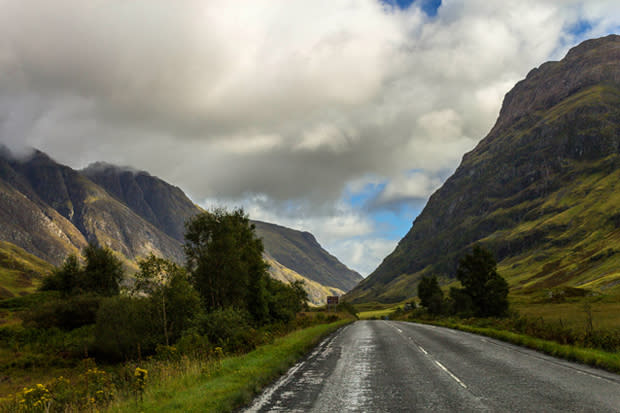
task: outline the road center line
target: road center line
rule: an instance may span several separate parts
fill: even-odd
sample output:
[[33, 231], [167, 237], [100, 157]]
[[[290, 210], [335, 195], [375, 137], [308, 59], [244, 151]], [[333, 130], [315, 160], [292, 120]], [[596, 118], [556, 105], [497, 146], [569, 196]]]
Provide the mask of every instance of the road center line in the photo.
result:
[[[411, 337], [409, 337], [424, 355], [425, 355], [432, 361], [441, 369], [446, 373], [461, 386], [465, 389], [469, 387], [462, 381], [442, 364], [436, 360], [420, 345]], [[400, 333], [404, 333], [401, 329], [397, 327], [390, 322], [388, 325], [396, 330]], [[430, 326], [433, 327], [435, 326]]]
[[435, 364], [438, 366], [452, 378], [460, 385], [464, 388], [467, 389], [467, 386], [456, 376], [445, 367], [439, 361], [435, 360]]

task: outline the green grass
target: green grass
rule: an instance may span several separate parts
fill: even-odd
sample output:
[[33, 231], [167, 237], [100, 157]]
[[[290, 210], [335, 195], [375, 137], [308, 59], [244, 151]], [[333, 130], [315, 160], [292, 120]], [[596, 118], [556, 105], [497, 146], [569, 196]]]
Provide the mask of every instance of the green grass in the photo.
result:
[[366, 319], [381, 318], [385, 316], [388, 316], [393, 313], [396, 309], [396, 307], [390, 307], [390, 308], [375, 310], [363, 311], [358, 313], [358, 317], [361, 319]]
[[0, 299], [22, 295], [34, 292], [39, 284], [42, 277], [53, 269], [52, 265], [28, 253], [24, 250], [9, 242], [0, 241]]
[[228, 412], [248, 404], [261, 389], [271, 383], [317, 344], [326, 336], [351, 321], [345, 320], [336, 323], [320, 325], [296, 331], [284, 337], [275, 340], [273, 344], [265, 345], [245, 355], [226, 358], [207, 365], [190, 365], [180, 372], [175, 372], [146, 388], [143, 401], [139, 403], [134, 398], [112, 404], [108, 411], [113, 412], [139, 411], [144, 412]]
[[587, 315], [583, 305], [589, 302], [592, 319], [593, 328], [599, 330], [609, 330], [611, 329], [620, 330], [620, 302], [612, 299], [616, 297], [602, 297], [598, 300], [594, 301], [588, 297], [583, 299], [569, 302], [557, 303], [522, 303], [511, 305], [516, 310], [523, 316], [531, 318], [541, 318], [547, 322], [561, 322], [566, 328], [580, 329], [584, 329], [587, 322]]
[[468, 325], [452, 321], [442, 320], [415, 320], [419, 322], [441, 326], [486, 336], [539, 351], [552, 356], [585, 364], [620, 374], [620, 352], [610, 352], [597, 349], [579, 347], [574, 345], [560, 344], [553, 341], [546, 340], [491, 327], [481, 327]]

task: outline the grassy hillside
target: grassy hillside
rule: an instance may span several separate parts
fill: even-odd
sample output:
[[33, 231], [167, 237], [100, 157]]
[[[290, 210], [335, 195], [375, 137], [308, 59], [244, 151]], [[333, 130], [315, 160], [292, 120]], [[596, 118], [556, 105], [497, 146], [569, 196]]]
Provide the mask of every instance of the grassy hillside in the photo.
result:
[[477, 242], [494, 252], [498, 260], [500, 273], [510, 282], [513, 296], [529, 297], [535, 301], [540, 294], [554, 294], [553, 289], [578, 288], [586, 291], [614, 295], [618, 292], [620, 255], [620, 204], [616, 186], [620, 173], [620, 36], [610, 36], [574, 48], [563, 61], [547, 63], [534, 70], [507, 95], [496, 125], [474, 150], [465, 155], [459, 168], [431, 198], [410, 231], [376, 271], [363, 281], [346, 297], [356, 302], [376, 301], [399, 302], [415, 295], [418, 282], [423, 275], [437, 274], [447, 284], [453, 280], [458, 260]]
[[329, 288], [334, 288], [347, 291], [354, 287], [362, 278], [358, 273], [348, 268], [321, 247], [312, 234], [258, 221], [253, 221], [256, 227], [257, 234], [262, 240], [266, 250], [273, 258], [286, 267], [309, 279]]
[[9, 298], [33, 292], [39, 284], [41, 278], [50, 272], [53, 268], [53, 266], [18, 247], [13, 244], [4, 241], [0, 241], [0, 299]]
[[333, 287], [328, 287], [302, 276], [296, 272], [284, 266], [269, 256], [264, 257], [270, 266], [269, 272], [273, 278], [286, 283], [292, 283], [296, 281], [303, 281], [304, 285], [304, 288], [308, 294], [308, 297], [311, 304], [318, 306], [326, 304], [327, 296], [344, 295], [344, 291]]

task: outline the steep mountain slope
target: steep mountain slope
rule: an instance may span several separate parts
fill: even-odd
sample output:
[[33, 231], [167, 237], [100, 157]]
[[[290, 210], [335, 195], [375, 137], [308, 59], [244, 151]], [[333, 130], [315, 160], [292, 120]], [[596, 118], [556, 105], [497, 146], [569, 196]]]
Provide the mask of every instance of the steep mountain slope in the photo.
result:
[[326, 286], [301, 275], [280, 263], [267, 254], [264, 257], [269, 266], [269, 273], [274, 278], [285, 283], [292, 283], [296, 281], [303, 281], [305, 290], [308, 294], [309, 302], [315, 305], [324, 305], [326, 302], [326, 297], [337, 295], [339, 296], [344, 295], [345, 291], [334, 287]]
[[333, 287], [347, 292], [363, 279], [360, 274], [348, 268], [333, 256], [323, 249], [312, 234], [295, 230], [277, 225], [253, 220], [258, 235], [263, 241], [267, 253], [283, 265], [304, 276], [325, 286]]
[[562, 61], [546, 63], [533, 70], [506, 95], [497, 123], [473, 151], [465, 155], [459, 168], [431, 198], [407, 235], [375, 271], [348, 295], [349, 300], [395, 302], [415, 295], [417, 283], [421, 276], [433, 273], [453, 277], [458, 259], [477, 241], [493, 251], [500, 262], [499, 271], [508, 279], [513, 292], [528, 292], [561, 286], [612, 289], [620, 284], [620, 196], [617, 191], [620, 174], [620, 36], [613, 36], [587, 41], [572, 49]]
[[201, 211], [185, 194], [182, 190], [144, 171], [138, 171], [125, 168], [120, 168], [106, 163], [96, 163], [83, 170], [82, 173], [129, 207], [134, 212], [173, 238], [181, 242], [184, 242], [184, 225], [187, 220]]
[[[22, 160], [5, 157], [1, 178], [6, 184], [4, 193], [12, 193], [14, 198], [18, 198], [21, 192], [23, 208], [18, 209], [14, 208], [3, 219], [9, 226], [20, 221], [29, 222], [36, 221], [42, 210], [44, 214], [51, 216], [57, 227], [63, 226], [63, 232], [73, 246], [66, 249], [65, 253], [78, 251], [85, 245], [85, 241], [95, 241], [116, 251], [129, 261], [152, 252], [181, 261], [183, 256], [181, 244], [135, 214], [131, 209], [108, 194], [105, 190], [77, 171], [56, 162], [40, 151], [36, 151], [31, 157]], [[3, 239], [17, 245], [34, 254], [55, 264], [62, 261], [65, 254], [42, 254], [41, 250], [46, 248], [46, 240], [58, 237], [56, 228], [49, 228], [44, 233], [46, 239], [36, 244], [25, 242], [20, 238], [25, 235], [37, 238], [36, 229], [23, 224], [20, 232]]]
[[[38, 150], [27, 159], [15, 159], [7, 150], [0, 147], [0, 240], [5, 240], [13, 252], [20, 248], [54, 265], [59, 265], [69, 253], [79, 253], [89, 240], [108, 246], [120, 254], [129, 267], [133, 267], [135, 259], [152, 253], [183, 262], [183, 248], [184, 222], [201, 211], [181, 190], [146, 172], [97, 163], [80, 172], [59, 164]], [[288, 282], [303, 279], [313, 303], [320, 304], [325, 302], [325, 297], [350, 289], [355, 283], [357, 274], [348, 269], [320, 247], [312, 235], [264, 223], [257, 223], [257, 235], [265, 239], [266, 259], [271, 265], [270, 272], [275, 278]], [[287, 258], [293, 267], [289, 268], [277, 261], [271, 254]], [[12, 283], [7, 277], [1, 285]], [[16, 274], [6, 269], [5, 274], [12, 274]]]

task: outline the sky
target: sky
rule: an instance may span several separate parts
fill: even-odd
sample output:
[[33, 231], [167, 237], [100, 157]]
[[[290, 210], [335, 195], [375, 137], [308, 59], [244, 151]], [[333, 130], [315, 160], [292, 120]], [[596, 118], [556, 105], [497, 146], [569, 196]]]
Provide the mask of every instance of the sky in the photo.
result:
[[326, 249], [364, 276], [372, 272], [405, 235], [431, 195], [453, 173], [463, 156], [487, 134], [497, 118], [504, 95], [533, 68], [549, 60], [560, 60], [571, 47], [586, 39], [620, 32], [620, 2], [613, 0], [502, 0], [312, 0], [183, 0], [54, 0], [0, 0], [0, 142], [25, 157], [33, 146], [77, 170], [97, 160], [145, 170], [183, 189], [193, 201], [204, 207], [243, 207], [250, 217], [312, 232]]

